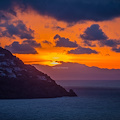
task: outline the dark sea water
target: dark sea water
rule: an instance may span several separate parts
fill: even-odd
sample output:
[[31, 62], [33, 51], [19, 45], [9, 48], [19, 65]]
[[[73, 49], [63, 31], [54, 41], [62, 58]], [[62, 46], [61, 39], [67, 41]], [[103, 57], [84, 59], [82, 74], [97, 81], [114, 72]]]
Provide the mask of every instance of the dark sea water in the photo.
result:
[[[120, 90], [119, 85], [120, 87], [120, 81], [112, 81], [112, 86], [109, 80], [108, 83], [105, 82], [107, 81], [103, 81], [104, 83], [94, 83], [93, 86], [87, 83], [82, 85], [83, 84], [80, 84], [81, 81], [75, 85], [75, 83], [67, 86], [67, 84], [59, 81], [59, 84], [61, 84], [67, 88], [65, 89], [69, 89], [72, 88], [77, 93], [78, 97], [64, 97], [60, 98], [40, 99], [27, 99], [19, 100], [21, 99], [15, 100], [0, 100], [0, 120], [120, 120]], [[104, 86], [106, 83], [107, 87]], [[97, 82], [95, 81], [90, 81], [93, 82]], [[103, 87], [102, 88], [102, 84], [104, 84], [103, 86]]]

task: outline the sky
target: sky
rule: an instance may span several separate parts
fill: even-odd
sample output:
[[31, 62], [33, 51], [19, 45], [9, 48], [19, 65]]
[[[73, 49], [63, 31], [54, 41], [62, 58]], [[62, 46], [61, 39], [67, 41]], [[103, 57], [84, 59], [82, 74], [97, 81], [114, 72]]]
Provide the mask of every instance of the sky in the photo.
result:
[[[120, 0], [1, 0], [0, 3], [0, 46], [9, 50], [15, 55], [21, 59], [24, 63], [29, 64], [33, 64], [39, 69], [51, 75], [55, 79], [65, 79], [63, 80], [72, 79], [107, 79], [113, 79], [118, 80], [120, 77], [118, 74], [120, 74], [120, 28]], [[61, 76], [64, 70], [66, 74]], [[73, 70], [74, 74], [72, 76], [70, 75]], [[90, 75], [90, 72], [92, 68], [92, 72]]]

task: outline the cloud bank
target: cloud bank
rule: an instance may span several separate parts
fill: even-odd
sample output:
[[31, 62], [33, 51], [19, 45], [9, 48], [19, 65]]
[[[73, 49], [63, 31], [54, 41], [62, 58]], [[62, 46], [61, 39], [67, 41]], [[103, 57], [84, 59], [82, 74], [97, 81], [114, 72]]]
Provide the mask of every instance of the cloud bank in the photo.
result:
[[113, 39], [109, 39], [108, 37], [102, 30], [98, 24], [94, 24], [89, 27], [87, 28], [86, 29], [83, 34], [80, 34], [80, 38], [81, 37], [83, 41], [86, 46], [95, 47], [97, 46], [94, 44], [92, 44], [92, 42], [97, 41], [99, 46], [101, 47], [108, 46], [106, 47], [111, 47], [111, 50], [118, 53], [120, 52], [119, 48], [120, 42], [120, 40]]
[[21, 43], [21, 44], [17, 41], [16, 41], [11, 44], [7, 46], [4, 47], [9, 50], [13, 53], [20, 54], [37, 54], [37, 50], [36, 52], [35, 48], [39, 47], [40, 49], [41, 45], [42, 44], [35, 42], [37, 41], [31, 40], [26, 40]]
[[14, 7], [17, 6], [19, 6], [20, 7], [22, 11], [24, 11], [31, 8], [36, 11], [40, 14], [43, 15], [47, 15], [55, 18], [55, 19], [71, 23], [80, 21], [85, 20], [99, 21], [110, 20], [116, 17], [119, 17], [120, 15], [120, 1], [118, 0], [1, 0], [0, 3], [0, 10], [9, 11], [11, 10], [14, 11]]
[[1, 23], [2, 27], [3, 27], [7, 28], [5, 30], [1, 30], [0, 37], [6, 37], [13, 38], [14, 40], [14, 36], [16, 36], [22, 39], [34, 39], [34, 35], [33, 37], [34, 33], [34, 30], [31, 29], [26, 27], [26, 25], [20, 20], [16, 21], [14, 21], [13, 24], [4, 24], [2, 25]]
[[95, 53], [93, 54], [97, 54], [99, 53], [95, 50], [90, 49], [92, 48], [84, 48], [80, 46], [76, 49], [68, 51], [68, 54], [90, 54]]

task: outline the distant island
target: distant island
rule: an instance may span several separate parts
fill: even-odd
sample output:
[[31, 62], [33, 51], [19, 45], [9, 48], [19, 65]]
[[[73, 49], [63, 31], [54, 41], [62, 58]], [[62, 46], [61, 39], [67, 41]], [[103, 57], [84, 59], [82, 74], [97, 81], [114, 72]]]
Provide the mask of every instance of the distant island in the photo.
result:
[[22, 99], [41, 98], [51, 98], [67, 96], [77, 96], [75, 92], [73, 90], [67, 91], [61, 86], [56, 84], [56, 82], [50, 78], [51, 77], [47, 75], [42, 72], [37, 70], [34, 66], [24, 64], [20, 59], [15, 56], [9, 51], [0, 47], [0, 99]]

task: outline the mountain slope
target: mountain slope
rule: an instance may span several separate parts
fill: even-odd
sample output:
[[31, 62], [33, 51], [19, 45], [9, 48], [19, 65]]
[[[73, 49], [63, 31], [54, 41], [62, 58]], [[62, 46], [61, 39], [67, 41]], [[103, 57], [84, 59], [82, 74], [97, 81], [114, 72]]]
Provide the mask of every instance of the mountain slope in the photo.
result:
[[70, 90], [70, 92], [67, 92], [64, 88], [59, 85], [56, 84], [54, 80], [51, 79], [48, 75], [43, 73], [39, 71], [34, 67], [30, 65], [26, 65], [18, 58], [14, 56], [7, 50], [0, 47], [0, 97], [1, 99], [5, 99], [10, 98], [8, 99], [17, 98], [49, 98], [67, 96], [75, 96], [77, 95], [73, 92], [75, 91]]
[[58, 80], [120, 80], [120, 69], [114, 69], [100, 68], [92, 66], [92, 67], [87, 66], [83, 64], [76, 63], [66, 62], [68, 63], [63, 62], [62, 63], [52, 67], [45, 65], [34, 64], [34, 65], [37, 69], [41, 71], [49, 74], [53, 79]]

